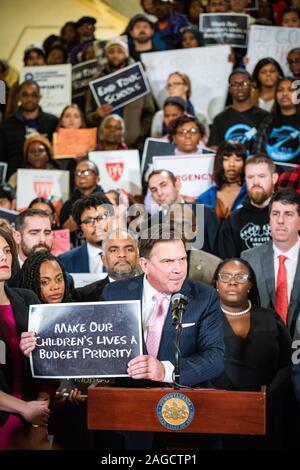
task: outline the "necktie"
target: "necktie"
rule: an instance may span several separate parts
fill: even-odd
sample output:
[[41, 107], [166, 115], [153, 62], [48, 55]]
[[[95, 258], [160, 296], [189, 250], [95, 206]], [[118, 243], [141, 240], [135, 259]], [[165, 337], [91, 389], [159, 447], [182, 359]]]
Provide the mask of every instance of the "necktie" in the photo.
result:
[[158, 353], [162, 331], [164, 323], [164, 313], [163, 302], [166, 296], [162, 293], [158, 292], [152, 297], [156, 301], [156, 305], [154, 309], [151, 313], [149, 317], [147, 338], [146, 342], [148, 354], [156, 358]]
[[279, 267], [277, 276], [276, 293], [276, 303], [275, 307], [277, 312], [286, 324], [288, 309], [288, 294], [287, 277], [287, 273], [286, 269], [285, 264], [287, 257], [283, 255], [279, 255]]

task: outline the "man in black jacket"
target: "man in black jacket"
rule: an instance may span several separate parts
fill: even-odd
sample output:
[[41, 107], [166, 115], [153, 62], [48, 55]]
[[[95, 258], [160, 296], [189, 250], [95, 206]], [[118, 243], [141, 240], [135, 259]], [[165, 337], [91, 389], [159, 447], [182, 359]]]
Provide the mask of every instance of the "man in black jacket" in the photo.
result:
[[245, 172], [245, 178], [248, 197], [242, 207], [234, 212], [224, 221], [218, 236], [218, 253], [221, 258], [239, 257], [242, 251], [258, 246], [271, 240], [271, 233], [269, 225], [269, 203], [275, 187], [278, 177], [274, 162], [265, 154], [251, 155], [246, 161]]
[[41, 98], [39, 85], [32, 80], [27, 80], [20, 85], [19, 92], [19, 97], [20, 105], [13, 112], [13, 114], [5, 119], [0, 130], [0, 161], [8, 162], [7, 177], [11, 176], [17, 169], [23, 166], [23, 147], [26, 136], [36, 132], [47, 136], [50, 141], [52, 140], [52, 135], [57, 126], [58, 118], [51, 114], [44, 112], [39, 105], [40, 99]]

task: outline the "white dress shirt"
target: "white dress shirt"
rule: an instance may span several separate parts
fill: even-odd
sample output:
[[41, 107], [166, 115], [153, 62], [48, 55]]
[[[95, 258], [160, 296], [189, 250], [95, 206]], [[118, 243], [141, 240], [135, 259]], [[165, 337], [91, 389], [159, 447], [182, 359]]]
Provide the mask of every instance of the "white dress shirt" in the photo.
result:
[[276, 247], [273, 242], [274, 260], [274, 264], [275, 286], [275, 291], [276, 289], [277, 278], [279, 266], [279, 261], [278, 257], [281, 255], [286, 256], [287, 258], [284, 263], [286, 268], [287, 273], [288, 295], [288, 302], [290, 302], [290, 298], [294, 282], [295, 275], [298, 262], [299, 251], [300, 247], [300, 241], [299, 237], [297, 243], [287, 252], [283, 253]]
[[100, 254], [102, 253], [102, 249], [100, 247], [96, 247], [88, 243], [87, 244], [88, 259], [89, 267], [89, 272], [92, 273], [99, 274], [103, 273], [103, 265], [102, 260]]
[[[144, 275], [143, 291], [142, 308], [142, 321], [144, 340], [146, 343], [148, 333], [149, 323], [150, 316], [152, 312], [156, 307], [156, 301], [152, 298], [157, 292], [157, 290], [153, 288]], [[173, 377], [174, 365], [169, 361], [161, 361], [164, 367], [165, 371], [165, 376], [162, 382], [173, 383]], [[171, 298], [171, 295], [167, 295], [163, 302], [164, 317], [166, 318], [168, 311]]]

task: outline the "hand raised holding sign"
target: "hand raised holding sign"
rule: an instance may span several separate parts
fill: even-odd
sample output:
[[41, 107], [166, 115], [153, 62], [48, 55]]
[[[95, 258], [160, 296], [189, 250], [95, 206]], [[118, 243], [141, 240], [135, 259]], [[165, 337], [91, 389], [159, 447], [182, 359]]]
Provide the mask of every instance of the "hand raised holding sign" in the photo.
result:
[[110, 114], [113, 108], [112, 105], [108, 104], [103, 104], [105, 105], [98, 106], [96, 112], [97, 110], [97, 114], [102, 118], [103, 118], [109, 114]]
[[34, 332], [23, 332], [21, 335], [21, 340], [19, 346], [23, 354], [28, 357], [31, 352], [35, 349], [37, 341], [37, 338]]

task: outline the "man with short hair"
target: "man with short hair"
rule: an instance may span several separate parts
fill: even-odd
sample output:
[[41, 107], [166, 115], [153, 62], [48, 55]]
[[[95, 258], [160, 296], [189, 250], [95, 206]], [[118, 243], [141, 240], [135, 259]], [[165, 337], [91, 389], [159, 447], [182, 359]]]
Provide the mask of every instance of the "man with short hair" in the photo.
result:
[[255, 248], [242, 252], [242, 258], [248, 261], [255, 271], [260, 297], [262, 307], [275, 309], [289, 329], [293, 337], [296, 324], [300, 309], [300, 261], [299, 254], [300, 242], [299, 238], [300, 222], [300, 195], [292, 190], [286, 189], [275, 192], [271, 199], [269, 208], [271, 235], [272, 233], [272, 241]]
[[99, 255], [102, 251], [101, 247], [102, 241], [111, 229], [113, 211], [113, 206], [103, 193], [95, 193], [91, 195], [77, 200], [74, 204], [72, 210], [72, 216], [75, 222], [82, 232], [85, 239], [85, 243], [60, 256], [62, 262], [66, 271], [70, 273], [94, 273], [101, 274], [103, 271], [103, 265]]
[[274, 162], [265, 153], [249, 156], [245, 163], [245, 177], [247, 192], [247, 197], [242, 207], [234, 212], [224, 221], [218, 236], [218, 253], [221, 258], [239, 257], [242, 251], [258, 246], [271, 240], [271, 236], [269, 224], [269, 203], [277, 182], [278, 176]]
[[232, 100], [232, 105], [228, 107], [216, 116], [213, 122], [208, 144], [209, 147], [218, 148], [221, 142], [226, 139], [237, 140], [244, 144], [250, 154], [251, 153], [258, 127], [262, 121], [269, 113], [257, 107], [252, 105], [252, 99], [251, 95], [252, 87], [252, 82], [251, 75], [244, 69], [237, 68], [229, 75], [229, 90]]
[[206, 7], [207, 13], [226, 13], [228, 10], [228, 5], [226, 0], [208, 0], [207, 6]]
[[153, 45], [152, 39], [154, 34], [154, 25], [150, 19], [146, 15], [140, 14], [136, 14], [130, 21], [128, 26], [129, 46], [129, 55], [136, 61], [141, 61], [141, 53], [152, 52], [159, 50]]
[[102, 243], [102, 251], [101, 256], [103, 265], [107, 272], [107, 277], [83, 287], [76, 289], [77, 299], [79, 301], [85, 302], [90, 301], [99, 301], [104, 288], [108, 283], [123, 279], [127, 279], [136, 276], [138, 269], [138, 250], [136, 238], [129, 232], [124, 230], [118, 229], [109, 233]]
[[58, 122], [58, 118], [52, 114], [46, 113], [42, 110], [39, 104], [41, 98], [39, 85], [34, 80], [26, 80], [19, 86], [19, 99], [20, 105], [14, 109], [13, 114], [7, 117], [4, 121], [0, 130], [0, 161], [4, 161], [8, 163], [7, 174], [8, 179], [18, 168], [22, 168], [24, 163], [23, 158], [23, 148], [25, 137], [33, 132], [46, 135], [51, 142], [53, 133], [56, 129]]
[[[193, 386], [207, 384], [209, 380], [220, 374], [223, 368], [223, 357], [224, 347], [220, 307], [217, 295], [213, 288], [187, 278], [187, 256], [181, 234], [167, 225], [157, 225], [153, 231], [152, 238], [148, 238], [147, 234], [141, 234], [139, 246], [141, 269], [145, 274], [132, 279], [114, 282], [107, 285], [103, 292], [103, 300], [115, 301], [120, 300], [142, 300], [142, 319], [144, 338], [144, 355], [137, 356], [128, 363], [127, 373], [135, 380], [146, 379], [157, 382], [174, 383], [174, 375], [175, 347], [174, 345], [176, 330], [172, 324], [171, 299], [174, 293], [182, 292], [188, 300], [184, 315], [184, 322], [186, 326], [180, 344], [181, 353], [180, 384]], [[136, 382], [139, 386], [142, 382]]]

